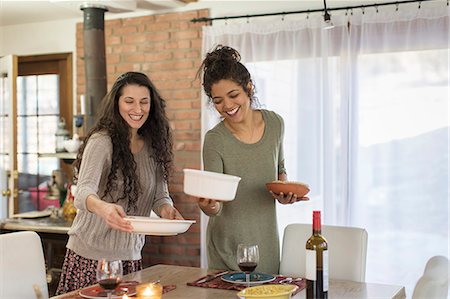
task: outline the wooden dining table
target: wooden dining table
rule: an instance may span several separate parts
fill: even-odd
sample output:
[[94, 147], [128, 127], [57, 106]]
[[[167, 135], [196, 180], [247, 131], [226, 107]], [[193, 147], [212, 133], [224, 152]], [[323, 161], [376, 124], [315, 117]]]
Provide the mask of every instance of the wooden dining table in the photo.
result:
[[[124, 280], [140, 281], [141, 283], [159, 280], [163, 286], [171, 286], [172, 290], [163, 294], [163, 299], [170, 299], [174, 298], [181, 299], [214, 299], [237, 298], [238, 291], [192, 286], [188, 286], [187, 283], [209, 274], [217, 272], [203, 268], [179, 266], [175, 265], [165, 265], [161, 264], [146, 268], [140, 271], [124, 276]], [[406, 298], [405, 292], [405, 288], [401, 286], [373, 283], [369, 283], [330, 279], [329, 286], [328, 298], [337, 299], [345, 299], [356, 298], [360, 299], [371, 298], [375, 298], [379, 299], [383, 298], [396, 299]], [[79, 291], [75, 291], [63, 295], [52, 297], [52, 299], [82, 298], [78, 296]], [[292, 298], [306, 298], [306, 291], [302, 290]]]

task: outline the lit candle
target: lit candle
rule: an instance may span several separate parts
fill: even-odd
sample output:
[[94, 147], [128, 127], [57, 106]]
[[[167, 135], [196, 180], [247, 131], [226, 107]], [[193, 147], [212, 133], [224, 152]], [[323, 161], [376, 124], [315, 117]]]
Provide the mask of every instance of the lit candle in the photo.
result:
[[138, 288], [138, 292], [139, 298], [152, 299], [161, 299], [162, 297], [162, 285], [158, 283], [151, 283], [143, 285], [142, 285]]
[[84, 94], [80, 95], [80, 105], [81, 109], [80, 113], [81, 115], [85, 115], [86, 113], [86, 98]]

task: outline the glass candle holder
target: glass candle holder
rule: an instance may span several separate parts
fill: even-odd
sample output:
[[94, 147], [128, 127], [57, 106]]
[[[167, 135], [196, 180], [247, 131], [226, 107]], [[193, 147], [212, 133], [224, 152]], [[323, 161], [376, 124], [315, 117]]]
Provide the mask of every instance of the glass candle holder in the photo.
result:
[[146, 284], [142, 284], [138, 286], [137, 287], [137, 293], [139, 297], [139, 298], [152, 299], [162, 299], [162, 294], [163, 288], [161, 284], [159, 283], [148, 283]]

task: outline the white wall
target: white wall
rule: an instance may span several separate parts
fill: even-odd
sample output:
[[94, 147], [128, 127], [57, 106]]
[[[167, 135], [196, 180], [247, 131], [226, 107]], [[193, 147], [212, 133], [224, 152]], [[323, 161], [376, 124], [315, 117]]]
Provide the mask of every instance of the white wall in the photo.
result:
[[81, 22], [82, 20], [73, 20], [52, 21], [46, 22], [7, 26], [0, 27], [0, 57], [8, 54], [25, 55], [31, 55], [55, 53], [70, 52], [75, 53], [76, 41], [76, 21]]
[[[76, 96], [76, 22], [84, 22], [80, 13], [80, 18], [54, 21], [50, 21], [7, 26], [0, 26], [0, 57], [5, 55], [12, 54], [21, 56], [69, 52], [73, 54], [73, 60], [74, 96]], [[311, 6], [311, 1], [306, 1], [302, 3], [295, 1], [227, 1], [203, 0], [176, 9], [163, 11], [144, 11], [118, 14], [106, 13], [105, 19], [123, 18], [180, 11], [195, 10], [209, 8], [211, 17], [222, 16], [240, 15], [298, 10], [305, 9], [304, 4], [309, 3], [309, 9], [312, 6], [321, 7], [318, 2]], [[242, 22], [247, 20], [230, 20], [229, 23], [234, 22]], [[214, 21], [217, 23], [224, 21]]]
[[69, 20], [51, 21], [45, 22], [6, 26], [0, 27], [0, 57], [6, 55], [12, 54], [20, 56], [59, 53], [73, 53], [73, 98], [76, 94], [76, 22], [82, 22], [82, 19], [71, 19]]
[[[82, 16], [81, 18], [58, 21], [51, 21], [8, 26], [0, 26], [0, 57], [8, 54], [29, 55], [65, 52], [73, 52], [75, 55], [76, 22], [82, 22]], [[209, 8], [211, 17], [219, 16], [242, 15], [258, 13], [263, 13], [289, 11], [305, 9], [304, 4], [311, 1], [300, 4], [300, 2], [294, 1], [221, 1], [204, 0], [199, 2], [190, 4], [176, 9], [163, 11], [143, 11], [130, 13], [116, 14], [107, 13], [104, 18], [109, 19], [129, 17], [171, 12], [192, 10]], [[313, 5], [310, 4], [307, 8], [321, 8], [322, 4], [316, 3]], [[228, 22], [235, 22], [231, 20]]]

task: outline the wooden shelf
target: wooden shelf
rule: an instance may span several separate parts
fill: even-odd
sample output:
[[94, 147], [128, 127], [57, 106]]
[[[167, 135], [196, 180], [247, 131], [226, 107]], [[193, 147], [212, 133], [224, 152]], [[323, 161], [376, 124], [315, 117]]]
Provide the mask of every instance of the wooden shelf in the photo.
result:
[[76, 158], [77, 153], [61, 152], [57, 153], [42, 153], [38, 154], [38, 157], [43, 157], [41, 158], [50, 157], [57, 158], [67, 160], [75, 160]]

